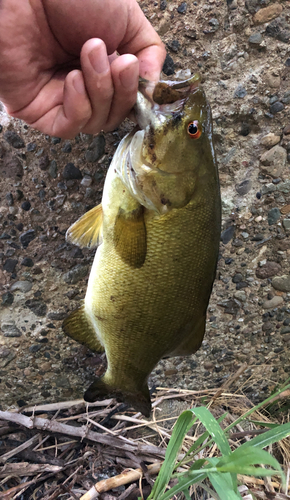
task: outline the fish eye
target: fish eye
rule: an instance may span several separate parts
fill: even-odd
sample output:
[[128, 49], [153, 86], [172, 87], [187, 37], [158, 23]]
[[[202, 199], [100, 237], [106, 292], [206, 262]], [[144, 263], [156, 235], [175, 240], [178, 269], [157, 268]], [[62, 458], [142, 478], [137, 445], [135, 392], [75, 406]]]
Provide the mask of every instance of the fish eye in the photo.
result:
[[194, 139], [198, 139], [201, 135], [202, 132], [201, 131], [200, 126], [198, 120], [197, 120], [190, 122], [187, 127], [187, 131], [190, 137]]

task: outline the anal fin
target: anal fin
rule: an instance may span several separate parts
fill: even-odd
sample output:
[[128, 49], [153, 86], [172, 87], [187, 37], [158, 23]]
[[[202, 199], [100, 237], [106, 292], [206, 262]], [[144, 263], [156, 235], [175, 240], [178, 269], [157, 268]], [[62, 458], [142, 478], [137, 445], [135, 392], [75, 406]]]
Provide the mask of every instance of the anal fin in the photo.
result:
[[86, 247], [89, 248], [95, 248], [102, 243], [102, 233], [103, 217], [102, 206], [100, 203], [99, 205], [90, 210], [81, 217], [67, 230], [66, 237], [67, 241], [76, 245], [82, 248]]
[[93, 351], [99, 352], [103, 352], [104, 348], [98, 339], [97, 334], [92, 324], [85, 311], [84, 305], [78, 309], [74, 311], [63, 321], [62, 328], [65, 334], [72, 338], [74, 340], [84, 345]]

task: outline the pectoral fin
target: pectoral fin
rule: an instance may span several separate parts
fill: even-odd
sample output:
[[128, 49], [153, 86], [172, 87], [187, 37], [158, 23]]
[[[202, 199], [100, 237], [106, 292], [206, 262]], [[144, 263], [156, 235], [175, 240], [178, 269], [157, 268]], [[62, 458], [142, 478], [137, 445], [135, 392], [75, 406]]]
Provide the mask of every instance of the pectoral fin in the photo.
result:
[[147, 248], [146, 235], [146, 228], [144, 220], [144, 207], [135, 201], [135, 207], [129, 207], [133, 209], [129, 210], [125, 207], [120, 207], [115, 221], [114, 232], [114, 244], [117, 252], [125, 263], [134, 268], [141, 268], [145, 261]]
[[103, 352], [104, 348], [97, 337], [97, 333], [94, 328], [90, 320], [85, 311], [84, 305], [78, 309], [70, 314], [64, 321], [62, 325], [62, 328], [65, 334], [80, 343], [84, 345], [93, 351], [99, 352]]
[[82, 248], [86, 247], [89, 248], [95, 248], [102, 243], [102, 230], [103, 218], [102, 205], [100, 204], [86, 213], [80, 218], [67, 230], [66, 237], [67, 241], [76, 245]]

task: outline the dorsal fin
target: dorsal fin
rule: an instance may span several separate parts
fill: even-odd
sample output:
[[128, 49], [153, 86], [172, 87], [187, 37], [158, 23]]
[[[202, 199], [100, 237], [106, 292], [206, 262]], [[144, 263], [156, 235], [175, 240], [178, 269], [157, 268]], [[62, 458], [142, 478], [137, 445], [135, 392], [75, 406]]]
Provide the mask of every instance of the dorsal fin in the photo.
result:
[[95, 248], [101, 244], [102, 240], [102, 232], [103, 218], [102, 205], [100, 204], [86, 213], [81, 217], [67, 230], [66, 237], [67, 241], [76, 245], [82, 248], [86, 247], [89, 248]]

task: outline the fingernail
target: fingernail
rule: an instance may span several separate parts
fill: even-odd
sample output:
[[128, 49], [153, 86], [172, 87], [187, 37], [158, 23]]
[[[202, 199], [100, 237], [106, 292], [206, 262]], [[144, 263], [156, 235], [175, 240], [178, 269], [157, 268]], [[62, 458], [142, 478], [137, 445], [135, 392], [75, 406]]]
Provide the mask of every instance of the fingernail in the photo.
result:
[[83, 79], [81, 75], [82, 74], [77, 74], [73, 79], [73, 84], [76, 91], [81, 95], [86, 94], [86, 91]]
[[94, 69], [97, 73], [105, 73], [109, 68], [108, 56], [107, 55], [103, 47], [99, 47], [98, 50], [94, 49], [89, 53], [89, 59]]
[[119, 76], [122, 86], [127, 90], [132, 90], [132, 91], [136, 89], [136, 82], [134, 78], [132, 78], [132, 70], [131, 66], [122, 71]]

